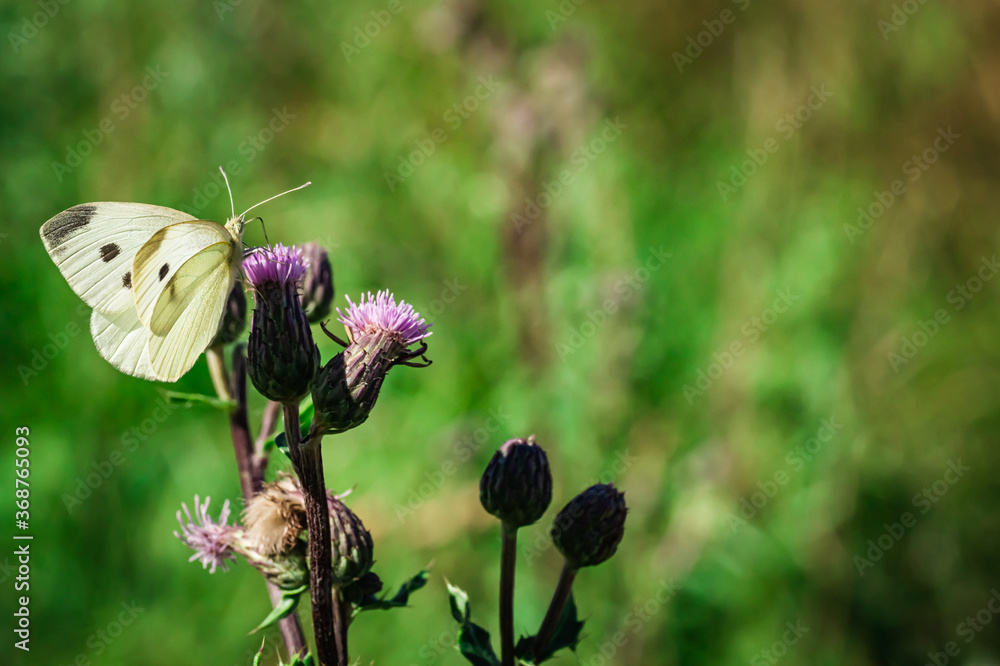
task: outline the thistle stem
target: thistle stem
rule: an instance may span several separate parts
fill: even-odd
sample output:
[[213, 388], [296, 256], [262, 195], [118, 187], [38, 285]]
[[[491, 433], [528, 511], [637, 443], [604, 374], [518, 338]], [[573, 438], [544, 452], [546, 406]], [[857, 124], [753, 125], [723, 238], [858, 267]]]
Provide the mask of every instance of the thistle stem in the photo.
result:
[[321, 439], [317, 437], [301, 441], [297, 403], [282, 405], [285, 432], [293, 465], [302, 485], [308, 532], [308, 553], [313, 621], [318, 663], [324, 666], [347, 666], [346, 642], [339, 619], [339, 609], [334, 607], [331, 562], [331, 535], [328, 500], [323, 474], [321, 447]]
[[537, 657], [544, 651], [554, 634], [567, 602], [571, 594], [571, 590], [577, 571], [569, 563], [565, 562], [555, 591], [549, 607], [537, 634], [534, 638], [532, 646], [533, 653]]
[[513, 602], [516, 554], [517, 527], [503, 520], [502, 528], [501, 574], [500, 581], [500, 630], [502, 666], [515, 666], [514, 647]]
[[[243, 352], [243, 345], [236, 345], [232, 354], [232, 375], [228, 376], [221, 348], [213, 348], [207, 351], [210, 373], [220, 399], [235, 400], [236, 405], [229, 410], [230, 427], [237, 464], [242, 496], [245, 505], [263, 485], [264, 467], [257, 468], [253, 462], [252, 438], [248, 421], [246, 387], [246, 358]], [[279, 627], [290, 658], [302, 652], [306, 647], [305, 637], [297, 614], [293, 613], [279, 621]], [[268, 581], [267, 586], [272, 605], [276, 606], [282, 599], [282, 590]], [[226, 393], [219, 391], [220, 386], [226, 386]]]
[[336, 648], [337, 652], [338, 662], [346, 666], [349, 662], [347, 639], [348, 635], [347, 629], [350, 616], [350, 605], [344, 602], [341, 596], [340, 590], [337, 586], [333, 586], [332, 591], [333, 602], [332, 606]]

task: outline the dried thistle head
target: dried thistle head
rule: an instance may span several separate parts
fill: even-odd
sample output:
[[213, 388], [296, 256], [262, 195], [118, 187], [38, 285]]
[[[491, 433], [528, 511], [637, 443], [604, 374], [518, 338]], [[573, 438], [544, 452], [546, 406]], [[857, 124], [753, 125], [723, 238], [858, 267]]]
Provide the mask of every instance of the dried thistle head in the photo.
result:
[[283, 476], [275, 482], [267, 484], [250, 501], [245, 509], [243, 519], [248, 538], [255, 542], [259, 551], [263, 554], [271, 556], [289, 552], [296, 546], [299, 537], [306, 528], [306, 518], [301, 489], [291, 477]]

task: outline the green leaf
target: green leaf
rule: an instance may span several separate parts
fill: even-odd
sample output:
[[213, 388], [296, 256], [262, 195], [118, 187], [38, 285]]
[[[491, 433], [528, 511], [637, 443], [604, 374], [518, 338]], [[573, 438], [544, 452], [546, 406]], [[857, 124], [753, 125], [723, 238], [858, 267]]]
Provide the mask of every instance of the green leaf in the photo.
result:
[[429, 571], [424, 569], [410, 579], [403, 583], [395, 595], [390, 598], [386, 595], [381, 598], [371, 595], [357, 604], [356, 612], [371, 610], [386, 610], [399, 607], [406, 607], [411, 593], [424, 587], [429, 579]]
[[579, 643], [584, 622], [578, 620], [576, 605], [571, 594], [561, 615], [555, 631], [547, 646], [543, 646], [542, 651], [536, 651], [534, 644], [536, 636], [523, 637], [519, 640], [515, 650], [515, 656], [528, 663], [539, 664], [549, 659], [559, 650], [567, 647], [574, 651]]
[[[304, 440], [308, 436], [314, 412], [314, 407], [311, 401], [306, 405], [300, 408], [299, 418], [300, 424], [300, 438]], [[263, 448], [264, 452], [269, 452], [276, 447], [287, 456], [289, 455], [286, 437], [283, 429], [277, 433], [266, 441]]]
[[489, 632], [470, 620], [471, 612], [467, 593], [459, 587], [447, 583], [451, 612], [456, 621], [462, 625], [458, 635], [457, 643], [461, 653], [465, 656], [468, 661], [476, 666], [500, 666], [500, 662], [492, 647]]
[[308, 589], [307, 584], [293, 590], [284, 591], [281, 600], [261, 623], [250, 632], [252, 634], [277, 622], [291, 614], [297, 606], [301, 594]]
[[489, 632], [472, 622], [465, 623], [459, 633], [458, 640], [459, 649], [469, 662], [477, 666], [500, 666], [501, 662], [496, 655], [491, 645]]
[[235, 401], [228, 400], [223, 400], [217, 397], [207, 395], [192, 393], [185, 393], [165, 390], [161, 390], [161, 392], [167, 402], [171, 404], [182, 404], [188, 406], [195, 404], [205, 404], [218, 409], [228, 410], [236, 406]]
[[458, 587], [446, 582], [449, 594], [449, 600], [452, 614], [455, 620], [461, 624], [465, 624], [469, 621], [470, 611], [468, 605], [468, 596], [466, 592]]

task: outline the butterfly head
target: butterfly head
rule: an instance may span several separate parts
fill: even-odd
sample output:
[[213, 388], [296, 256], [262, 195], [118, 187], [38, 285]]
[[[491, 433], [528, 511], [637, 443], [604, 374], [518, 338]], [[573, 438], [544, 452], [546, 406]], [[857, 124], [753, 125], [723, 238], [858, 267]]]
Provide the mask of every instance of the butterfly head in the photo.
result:
[[232, 217], [226, 222], [225, 227], [237, 242], [242, 242], [242, 237], [246, 224], [246, 215], [255, 208], [274, 199], [284, 195], [304, 188], [310, 185], [311, 181], [299, 186], [273, 196], [252, 206], [238, 216], [235, 215], [235, 211], [232, 194], [225, 172], [220, 165], [220, 170], [225, 180], [230, 197], [231, 205]]

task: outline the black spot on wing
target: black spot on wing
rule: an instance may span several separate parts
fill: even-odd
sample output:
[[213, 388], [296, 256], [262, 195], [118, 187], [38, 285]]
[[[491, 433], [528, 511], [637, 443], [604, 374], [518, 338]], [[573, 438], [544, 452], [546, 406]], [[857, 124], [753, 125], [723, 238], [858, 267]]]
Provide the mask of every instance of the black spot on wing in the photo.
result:
[[160, 269], [158, 274], [160, 282], [165, 278], [169, 271], [169, 266], [166, 262]]
[[110, 243], [101, 247], [100, 251], [102, 260], [106, 263], [111, 261], [120, 254], [120, 247], [114, 243]]
[[86, 204], [72, 207], [54, 217], [43, 227], [42, 231], [47, 247], [52, 248], [60, 246], [68, 239], [88, 224], [96, 213], [96, 206]]
[[122, 278], [123, 287], [130, 290], [132, 287], [132, 281], [131, 279], [132, 275], [130, 270], [129, 272], [125, 273]]

